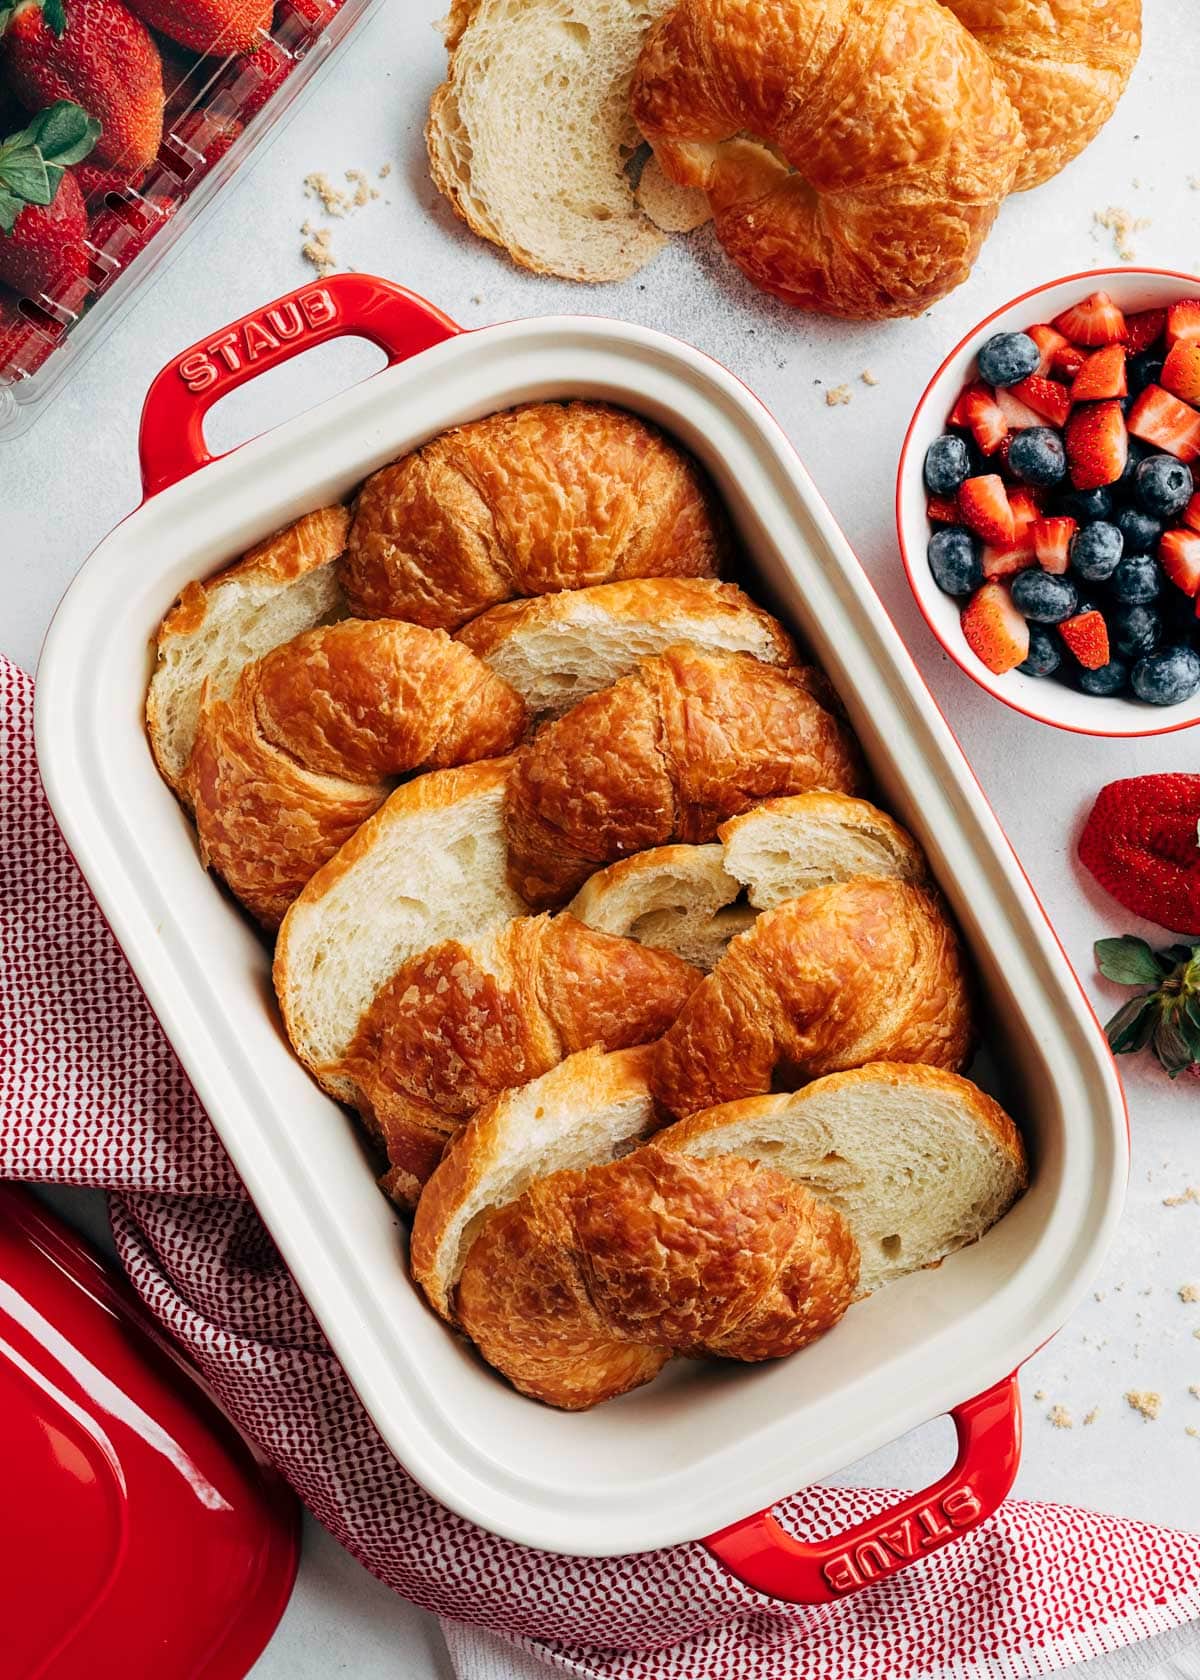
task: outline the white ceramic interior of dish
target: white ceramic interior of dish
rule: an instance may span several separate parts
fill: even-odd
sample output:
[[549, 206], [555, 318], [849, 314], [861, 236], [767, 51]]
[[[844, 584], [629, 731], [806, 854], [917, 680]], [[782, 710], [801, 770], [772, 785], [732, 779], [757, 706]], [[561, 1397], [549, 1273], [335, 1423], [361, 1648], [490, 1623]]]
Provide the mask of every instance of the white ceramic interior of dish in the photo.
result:
[[[1098, 1026], [979, 787], [849, 548], [777, 425], [736, 378], [697, 351], [640, 328], [599, 320], [552, 317], [466, 333], [343, 394], [152, 499], [109, 536], [83, 568], [55, 617], [38, 674], [36, 721], [40, 763], [52, 805], [98, 899], [270, 1230], [384, 1438], [409, 1471], [447, 1505], [491, 1530], [549, 1550], [609, 1555], [701, 1537], [824, 1476], [1006, 1376], [1060, 1325], [1093, 1276], [1116, 1223], [1127, 1173], [1127, 1134], [1119, 1085]], [[425, 1308], [405, 1273], [405, 1228], [378, 1190], [351, 1117], [318, 1091], [289, 1052], [275, 1009], [266, 944], [200, 868], [192, 828], [155, 771], [141, 725], [153, 630], [185, 581], [207, 575], [301, 512], [347, 494], [365, 475], [445, 427], [525, 400], [570, 397], [609, 399], [660, 422], [700, 457], [713, 475], [751, 560], [751, 582], [805, 638], [840, 690], [887, 803], [920, 837], [973, 950], [985, 991], [991, 1078], [1024, 1128], [1035, 1170], [1030, 1192], [977, 1246], [854, 1307], [832, 1334], [790, 1360], [752, 1368], [678, 1362], [652, 1385], [585, 1415], [559, 1414], [517, 1396]]]
[[926, 514], [927, 493], [923, 480], [923, 460], [929, 444], [946, 429], [947, 418], [962, 387], [977, 375], [974, 363], [979, 346], [996, 332], [1021, 330], [1049, 320], [1094, 290], [1105, 289], [1126, 314], [1162, 306], [1183, 296], [1200, 294], [1200, 276], [1124, 268], [1087, 272], [1041, 286], [991, 314], [956, 347], [934, 376], [917, 406], [901, 457], [897, 491], [897, 520], [901, 548], [911, 587], [930, 628], [952, 658], [983, 688], [1021, 713], [1064, 729], [1101, 736], [1132, 736], [1165, 733], [1200, 722], [1200, 694], [1176, 706], [1162, 709], [1128, 697], [1091, 698], [1053, 679], [1037, 679], [1014, 670], [997, 677], [967, 646], [960, 627], [961, 602], [943, 593], [933, 580], [926, 558], [931, 529]]

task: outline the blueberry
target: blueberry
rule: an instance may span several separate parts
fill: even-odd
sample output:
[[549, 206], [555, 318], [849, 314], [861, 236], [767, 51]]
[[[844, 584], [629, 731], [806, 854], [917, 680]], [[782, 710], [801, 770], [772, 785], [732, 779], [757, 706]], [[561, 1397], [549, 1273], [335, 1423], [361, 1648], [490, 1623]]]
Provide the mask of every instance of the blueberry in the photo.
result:
[[1140, 463], [1136, 471], [1135, 492], [1138, 503], [1150, 514], [1165, 519], [1170, 519], [1187, 505], [1193, 492], [1193, 483], [1190, 469], [1181, 460], [1166, 454], [1155, 454]]
[[1100, 668], [1092, 670], [1081, 667], [1076, 678], [1081, 692], [1094, 697], [1110, 697], [1121, 693], [1129, 681], [1129, 665], [1121, 659], [1113, 659]]
[[1139, 394], [1150, 384], [1159, 383], [1164, 363], [1163, 357], [1153, 350], [1140, 352], [1127, 360], [1127, 378], [1130, 394], [1135, 396]]
[[970, 458], [964, 438], [951, 434], [945, 434], [935, 439], [927, 450], [924, 465], [924, 477], [927, 488], [935, 495], [953, 495], [970, 474]]
[[1030, 628], [1030, 645], [1028, 657], [1017, 668], [1026, 674], [1036, 677], [1045, 677], [1053, 674], [1060, 666], [1062, 659], [1061, 645], [1056, 637], [1048, 630], [1034, 623]]
[[1137, 660], [1154, 651], [1163, 636], [1162, 616], [1155, 606], [1140, 604], [1119, 604], [1110, 609], [1108, 621], [1112, 647], [1117, 655], [1128, 660]]
[[1163, 581], [1161, 569], [1153, 557], [1146, 555], [1131, 555], [1122, 559], [1108, 580], [1113, 599], [1124, 604], [1143, 604], [1152, 601], [1159, 595]]
[[1137, 697], [1150, 704], [1162, 706], [1174, 705], [1188, 699], [1200, 689], [1200, 654], [1181, 644], [1174, 644], [1141, 659], [1132, 670], [1132, 686]]
[[1070, 550], [1070, 562], [1080, 577], [1090, 582], [1104, 581], [1112, 574], [1122, 557], [1123, 549], [1122, 531], [1116, 525], [1100, 521], [1094, 521], [1081, 527], [1072, 540]]
[[1117, 514], [1115, 523], [1123, 538], [1125, 553], [1139, 555], [1151, 553], [1155, 548], [1163, 529], [1161, 521], [1136, 508], [1124, 508]]
[[939, 588], [952, 596], [965, 596], [973, 593], [984, 581], [978, 542], [964, 528], [955, 526], [938, 530], [930, 540], [927, 551], [930, 570]]
[[1014, 435], [1010, 446], [1008, 462], [1010, 469], [1015, 476], [1030, 484], [1040, 486], [1052, 486], [1061, 482], [1066, 473], [1066, 459], [1064, 446], [1060, 435], [1049, 427], [1029, 427]]
[[1068, 578], [1047, 573], [1033, 567], [1019, 573], [1013, 583], [1011, 593], [1013, 603], [1021, 614], [1034, 622], [1055, 624], [1073, 615], [1078, 603], [1078, 593], [1075, 586]]
[[1075, 518], [1081, 524], [1097, 520], [1108, 520], [1113, 510], [1113, 499], [1108, 487], [1085, 491], [1073, 490], [1064, 493], [1057, 498], [1056, 508], [1061, 514]]
[[1018, 332], [996, 334], [981, 347], [977, 359], [980, 378], [992, 386], [1010, 386], [1038, 371], [1041, 360], [1041, 354], [1037, 345], [1028, 335]]

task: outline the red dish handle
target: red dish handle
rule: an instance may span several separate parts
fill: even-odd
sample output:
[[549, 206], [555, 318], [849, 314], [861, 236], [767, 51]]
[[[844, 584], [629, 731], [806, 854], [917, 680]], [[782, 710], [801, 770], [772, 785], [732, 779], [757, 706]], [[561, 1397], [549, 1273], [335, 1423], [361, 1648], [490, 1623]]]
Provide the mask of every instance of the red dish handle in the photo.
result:
[[167, 365], [152, 383], [143, 409], [139, 446], [142, 481], [147, 498], [163, 490], [213, 461], [204, 438], [204, 417], [218, 400], [266, 371], [326, 341], [345, 336], [364, 336], [385, 352], [391, 366], [449, 338], [463, 330], [440, 310], [407, 289], [378, 277], [355, 273], [336, 275], [298, 289], [195, 344]]
[[1019, 1392], [1016, 1373], [953, 1411], [959, 1448], [953, 1468], [930, 1489], [909, 1496], [842, 1533], [817, 1542], [800, 1541], [787, 1533], [770, 1511], [759, 1512], [727, 1527], [702, 1542], [731, 1573], [752, 1588], [790, 1602], [814, 1604], [834, 1601], [892, 1574], [967, 1533], [991, 1516], [1010, 1491], [1019, 1464], [1021, 1433]]

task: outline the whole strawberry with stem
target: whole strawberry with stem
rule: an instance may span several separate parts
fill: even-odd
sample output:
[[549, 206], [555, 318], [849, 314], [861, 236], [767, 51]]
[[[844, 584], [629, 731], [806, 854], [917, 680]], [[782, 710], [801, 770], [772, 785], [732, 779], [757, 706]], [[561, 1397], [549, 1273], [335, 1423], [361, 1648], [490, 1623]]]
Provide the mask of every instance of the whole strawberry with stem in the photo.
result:
[[145, 25], [117, 0], [0, 0], [0, 63], [12, 87], [25, 106], [34, 112], [61, 99], [76, 102], [101, 124], [94, 161], [135, 174], [153, 161], [162, 138], [164, 102], [162, 67], [158, 50]]
[[1098, 940], [1094, 948], [1098, 967], [1104, 976], [1120, 985], [1149, 987], [1123, 1005], [1106, 1025], [1106, 1032], [1113, 1054], [1133, 1053], [1149, 1047], [1172, 1080], [1184, 1073], [1200, 1076], [1200, 945], [1178, 944], [1156, 951], [1135, 935]]
[[24, 374], [31, 375], [42, 365], [55, 346], [52, 338], [21, 313], [19, 300], [14, 293], [0, 289], [0, 386]]
[[129, 0], [130, 6], [145, 23], [172, 40], [200, 54], [225, 54], [246, 52], [259, 45], [272, 20], [275, 0]]
[[25, 128], [0, 142], [0, 282], [30, 297], [50, 293], [73, 308], [81, 299], [82, 246], [88, 229], [84, 201], [69, 167], [90, 155], [99, 127], [80, 107], [64, 100], [38, 113]]

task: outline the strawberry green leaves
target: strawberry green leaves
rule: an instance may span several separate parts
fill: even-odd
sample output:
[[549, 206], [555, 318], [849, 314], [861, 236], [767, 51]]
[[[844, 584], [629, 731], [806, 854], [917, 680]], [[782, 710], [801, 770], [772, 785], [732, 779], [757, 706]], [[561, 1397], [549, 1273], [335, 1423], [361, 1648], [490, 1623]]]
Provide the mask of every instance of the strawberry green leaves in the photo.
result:
[[15, 13], [28, 4], [39, 4], [47, 27], [60, 39], [65, 32], [67, 25], [65, 0], [18, 0], [15, 4], [0, 5], [0, 37], [4, 34], [9, 22]]
[[1150, 1047], [1170, 1078], [1200, 1066], [1200, 945], [1177, 944], [1155, 951], [1143, 939], [1127, 936], [1099, 940], [1094, 947], [1097, 964], [1102, 975], [1120, 985], [1151, 987], [1123, 1005], [1107, 1024], [1106, 1032], [1113, 1054], [1133, 1053]]
[[92, 150], [100, 134], [100, 125], [77, 104], [60, 100], [35, 115], [24, 130], [0, 143], [0, 232], [11, 233], [18, 216], [27, 205], [52, 205], [65, 169], [83, 160]]

